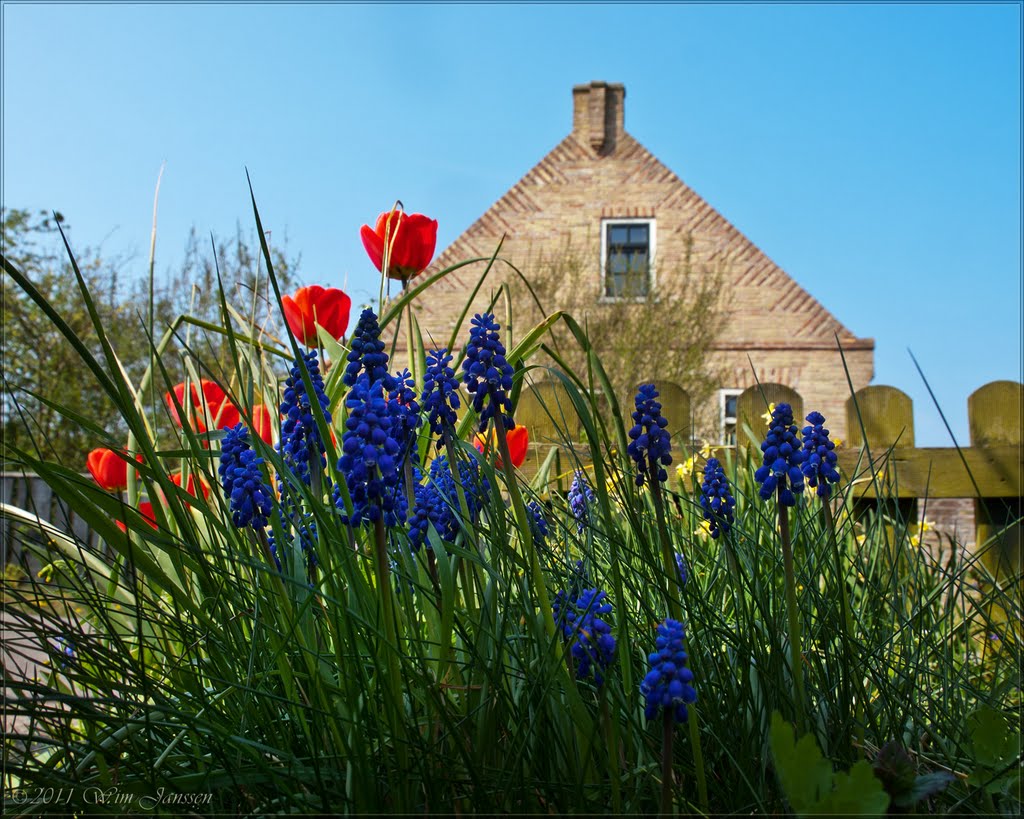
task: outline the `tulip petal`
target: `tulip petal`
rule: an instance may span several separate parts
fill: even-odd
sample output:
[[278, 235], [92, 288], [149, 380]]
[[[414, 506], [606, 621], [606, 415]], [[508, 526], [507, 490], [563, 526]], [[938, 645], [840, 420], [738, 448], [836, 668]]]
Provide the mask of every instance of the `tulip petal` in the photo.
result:
[[365, 249], [375, 267], [382, 272], [384, 247], [384, 239], [367, 225], [363, 225], [360, 230], [360, 235]]

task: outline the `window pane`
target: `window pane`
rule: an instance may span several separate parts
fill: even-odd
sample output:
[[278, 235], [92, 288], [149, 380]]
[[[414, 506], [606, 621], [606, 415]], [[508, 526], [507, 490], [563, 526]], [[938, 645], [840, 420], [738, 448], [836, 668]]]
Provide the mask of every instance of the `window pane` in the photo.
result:
[[628, 277], [627, 286], [628, 291], [625, 295], [634, 298], [639, 298], [647, 295], [647, 276], [644, 274], [633, 274]]
[[629, 266], [629, 262], [628, 257], [624, 254], [619, 253], [612, 256], [609, 261], [609, 265], [608, 269], [611, 274], [622, 274], [626, 272]]
[[629, 228], [629, 241], [633, 244], [641, 244], [646, 245], [648, 241], [648, 229], [647, 225], [634, 225]]
[[738, 396], [732, 395], [730, 396], [726, 396], [725, 401], [725, 413], [726, 418], [736, 418], [737, 414], [737, 400]]
[[620, 246], [628, 243], [628, 238], [629, 230], [627, 226], [609, 226], [609, 241], [612, 246]]
[[629, 267], [631, 272], [638, 273], [646, 273], [648, 268], [647, 255], [645, 252], [635, 252], [630, 255]]

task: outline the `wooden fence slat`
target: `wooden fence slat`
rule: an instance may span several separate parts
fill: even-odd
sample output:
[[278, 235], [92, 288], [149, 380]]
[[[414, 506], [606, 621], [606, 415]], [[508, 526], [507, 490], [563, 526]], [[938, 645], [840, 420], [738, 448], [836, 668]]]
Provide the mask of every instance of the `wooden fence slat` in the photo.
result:
[[847, 426], [847, 435], [851, 448], [863, 448], [865, 435], [873, 456], [877, 457], [891, 447], [914, 447], [913, 400], [895, 387], [878, 385], [863, 388], [848, 399], [846, 404]]
[[[770, 404], [787, 403], [791, 405], [795, 422], [800, 429], [804, 424], [804, 402], [799, 393], [785, 385], [773, 383], [754, 384], [742, 392], [737, 399], [737, 444], [740, 449], [751, 446], [758, 451], [767, 431], [767, 425], [763, 416], [767, 411]], [[756, 439], [752, 440], [748, 434], [748, 428]]]
[[[1016, 462], [1009, 460], [996, 466], [997, 477], [1001, 479], [998, 486], [979, 486], [981, 497], [975, 499], [976, 544], [981, 545], [995, 538], [992, 548], [983, 553], [982, 560], [998, 576], [1019, 574], [1022, 567], [1022, 531], [1021, 518], [1024, 513], [1020, 483], [1023, 470], [1019, 457]], [[1022, 405], [1024, 401], [1024, 384], [1012, 381], [995, 381], [982, 386], [968, 397], [968, 421], [972, 452], [980, 453], [991, 459], [998, 450], [1009, 449], [1020, 454], [1022, 438]], [[991, 473], [972, 470], [976, 480], [989, 477]], [[1002, 492], [993, 491], [1002, 487], [1013, 488], [1017, 491]]]

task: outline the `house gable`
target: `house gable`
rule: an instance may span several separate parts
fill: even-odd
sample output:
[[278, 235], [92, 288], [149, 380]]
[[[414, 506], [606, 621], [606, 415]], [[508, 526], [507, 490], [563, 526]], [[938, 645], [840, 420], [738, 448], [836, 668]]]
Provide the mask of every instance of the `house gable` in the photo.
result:
[[[553, 254], [571, 237], [588, 243], [586, 262], [594, 266], [595, 302], [599, 295], [601, 219], [631, 217], [657, 220], [659, 276], [672, 274], [670, 265], [688, 252], [701, 268], [720, 270], [732, 316], [725, 349], [791, 347], [795, 345], [834, 349], [837, 335], [844, 348], [873, 348], [870, 339], [860, 339], [689, 186], [623, 129], [624, 88], [620, 85], [593, 83], [574, 88], [574, 130], [482, 215], [440, 255], [432, 267], [437, 270], [472, 257], [490, 257], [503, 239], [501, 257], [511, 259], [528, 279], [537, 274], [528, 264], [539, 248]], [[476, 283], [478, 271], [472, 268], [458, 270], [434, 286], [419, 321], [437, 337], [451, 331], [449, 317], [458, 314]], [[485, 310], [488, 294], [496, 288], [486, 286], [478, 301]]]

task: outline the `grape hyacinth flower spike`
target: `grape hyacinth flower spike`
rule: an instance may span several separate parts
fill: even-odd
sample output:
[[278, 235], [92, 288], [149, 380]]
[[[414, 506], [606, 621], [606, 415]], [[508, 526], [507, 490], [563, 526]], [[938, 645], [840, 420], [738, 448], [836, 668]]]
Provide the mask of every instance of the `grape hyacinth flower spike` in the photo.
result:
[[[306, 485], [310, 486], [312, 470], [316, 469], [318, 474], [322, 474], [326, 466], [326, 448], [312, 409], [314, 400], [319, 406], [329, 427], [332, 419], [329, 409], [329, 400], [324, 391], [324, 381], [319, 369], [317, 350], [312, 350], [302, 354], [302, 360], [295, 363], [286, 382], [280, 412], [283, 419], [278, 447], [284, 461], [291, 473]], [[304, 367], [314, 391], [313, 398], [308, 393], [302, 371]]]
[[249, 442], [249, 430], [240, 423], [227, 431], [222, 441], [219, 474], [224, 491], [229, 500], [233, 523], [236, 528], [250, 527], [258, 531], [264, 530], [273, 508], [273, 500], [270, 488], [264, 482], [261, 467], [264, 459], [257, 457]]
[[840, 476], [836, 466], [837, 460], [834, 443], [829, 438], [829, 430], [824, 428], [825, 418], [821, 413], [814, 411], [806, 416], [809, 425], [803, 428], [803, 451], [805, 459], [801, 467], [808, 486], [816, 488], [818, 496], [827, 500], [831, 493], [831, 484], [839, 482]]
[[385, 344], [380, 339], [380, 329], [376, 315], [370, 307], [362, 311], [351, 341], [351, 350], [347, 357], [347, 364], [342, 380], [349, 388], [354, 386], [361, 372], [365, 372], [370, 383], [380, 380], [387, 391], [394, 387], [388, 368], [389, 356], [384, 352]]
[[805, 456], [798, 439], [791, 406], [785, 403], [776, 404], [772, 413], [767, 436], [761, 447], [764, 457], [763, 464], [755, 473], [755, 480], [762, 485], [759, 492], [762, 499], [769, 501], [778, 489], [779, 504], [790, 507], [795, 506], [795, 494], [804, 490], [804, 476], [801, 469]]
[[489, 419], [494, 418], [509, 430], [515, 426], [512, 414], [512, 404], [508, 394], [513, 388], [513, 368], [505, 359], [506, 351], [500, 340], [499, 333], [500, 326], [492, 313], [476, 314], [471, 321], [470, 338], [466, 348], [466, 357], [463, 363], [463, 380], [472, 396], [472, 408], [480, 415], [479, 432], [485, 432]]
[[573, 480], [568, 493], [568, 500], [570, 511], [577, 524], [578, 533], [582, 534], [589, 522], [589, 506], [595, 502], [594, 492], [587, 482], [584, 473], [580, 470], [576, 470]]
[[575, 678], [581, 681], [593, 673], [595, 684], [599, 687], [604, 683], [604, 673], [614, 660], [617, 640], [611, 635], [611, 627], [602, 617], [611, 613], [612, 607], [608, 601], [606, 593], [595, 588], [584, 589], [574, 600], [561, 591], [557, 596], [553, 609], [557, 625], [561, 628], [563, 640], [570, 645], [570, 652], [575, 664]]
[[[342, 455], [337, 466], [344, 475], [353, 505], [352, 519], [343, 513], [343, 522], [355, 526], [383, 519], [385, 526], [392, 526], [405, 521], [407, 502], [401, 486], [400, 465], [401, 444], [396, 435], [394, 420], [388, 409], [382, 380], [370, 381], [369, 374], [362, 372], [345, 398], [348, 415], [342, 442]], [[344, 512], [344, 502], [336, 487], [335, 504]]]
[[735, 500], [731, 493], [728, 481], [721, 463], [715, 458], [709, 458], [704, 469], [704, 479], [701, 486], [701, 504], [704, 519], [709, 522], [711, 537], [717, 539], [720, 533], [728, 532], [734, 521]]
[[675, 723], [687, 722], [688, 716], [687, 705], [696, 702], [696, 692], [692, 686], [693, 673], [685, 666], [688, 658], [683, 645], [685, 637], [684, 627], [679, 621], [669, 618], [657, 627], [656, 650], [648, 656], [651, 669], [641, 684], [641, 692], [645, 698], [645, 715], [648, 720], [653, 720], [662, 712], [670, 714]]
[[534, 543], [537, 548], [542, 549], [546, 548], [546, 541], [549, 534], [549, 527], [545, 517], [543, 508], [537, 500], [532, 500], [527, 503], [527, 510], [530, 516], [529, 522], [532, 530]]
[[639, 387], [635, 400], [635, 410], [632, 414], [634, 425], [629, 431], [630, 443], [626, 449], [637, 465], [636, 486], [643, 486], [645, 479], [652, 484], [656, 480], [663, 484], [667, 479], [667, 473], [664, 467], [672, 463], [670, 435], [667, 429], [668, 421], [661, 413], [662, 405], [656, 400], [659, 394], [653, 384], [644, 384]]
[[460, 399], [458, 389], [459, 383], [450, 364], [453, 357], [445, 347], [427, 353], [423, 390], [420, 402], [426, 413], [426, 420], [433, 434], [438, 436], [438, 447], [444, 446], [444, 431], [452, 432], [458, 419], [457, 411], [460, 407]]

